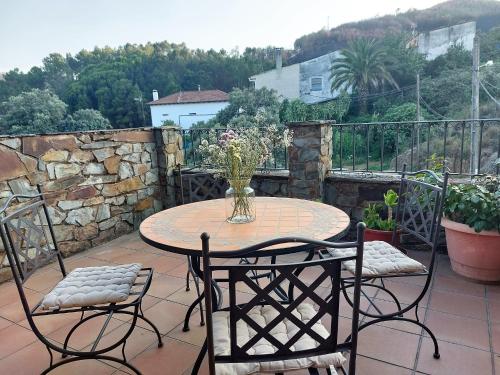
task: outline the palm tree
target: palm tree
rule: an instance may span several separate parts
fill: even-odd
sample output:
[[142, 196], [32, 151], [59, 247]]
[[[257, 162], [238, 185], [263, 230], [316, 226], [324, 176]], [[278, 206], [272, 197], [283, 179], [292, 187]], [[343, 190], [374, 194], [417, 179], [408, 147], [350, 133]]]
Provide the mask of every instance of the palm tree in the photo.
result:
[[399, 89], [399, 87], [386, 67], [385, 63], [387, 59], [387, 55], [385, 50], [375, 39], [369, 38], [357, 38], [348, 43], [348, 47], [342, 50], [341, 56], [333, 60], [330, 68], [332, 83], [331, 88], [332, 92], [339, 89], [348, 87], [357, 92], [360, 97], [360, 111], [366, 113], [367, 109], [367, 98], [369, 94], [375, 90], [379, 90], [386, 82]]

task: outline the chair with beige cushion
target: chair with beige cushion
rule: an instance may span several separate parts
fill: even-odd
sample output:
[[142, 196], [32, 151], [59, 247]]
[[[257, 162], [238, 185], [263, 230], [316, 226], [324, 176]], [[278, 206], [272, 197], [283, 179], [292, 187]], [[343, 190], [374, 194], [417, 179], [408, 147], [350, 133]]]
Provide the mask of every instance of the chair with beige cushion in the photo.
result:
[[[37, 337], [46, 347], [50, 355], [50, 366], [41, 373], [45, 374], [65, 364], [86, 359], [104, 360], [114, 362], [127, 367], [135, 373], [140, 374], [138, 370], [126, 361], [125, 346], [139, 318], [149, 325], [158, 337], [158, 347], [162, 346], [162, 340], [159, 331], [152, 322], [145, 317], [142, 311], [142, 300], [151, 284], [154, 269], [143, 267], [138, 263], [119, 265], [79, 268], [67, 273], [55, 237], [54, 232], [43, 195], [38, 187], [39, 194], [31, 196], [23, 195], [12, 195], [0, 210], [0, 234], [18, 292], [30, 327]], [[29, 306], [24, 289], [24, 284], [38, 269], [56, 259], [62, 280], [34, 306]], [[47, 317], [70, 313], [78, 314], [81, 318], [69, 329], [63, 345], [57, 343], [43, 335], [38, 326]], [[90, 349], [78, 350], [71, 349], [71, 339], [89, 320], [101, 317], [106, 318]], [[98, 346], [113, 316], [131, 315], [129, 327], [124, 334], [115, 341], [103, 347]], [[106, 354], [117, 347], [121, 348], [123, 359]], [[64, 359], [54, 364], [53, 351], [61, 353]]]
[[[217, 310], [216, 293], [206, 293], [206, 310], [207, 338], [191, 373], [196, 375], [204, 356], [208, 353], [210, 375], [247, 375], [261, 373], [280, 373], [307, 368], [311, 374], [318, 374], [318, 369], [325, 369], [330, 374], [336, 374], [338, 370], [345, 374], [344, 366], [347, 362], [344, 353], [349, 352], [348, 374], [355, 374], [358, 323], [364, 224], [360, 223], [358, 227], [358, 241], [345, 243], [334, 243], [291, 237], [272, 240], [232, 252], [209, 252], [209, 236], [203, 233], [203, 273], [205, 290], [211, 290], [213, 272], [228, 274], [229, 300], [228, 307]], [[310, 260], [296, 263], [272, 262], [268, 264], [256, 264], [252, 263], [238, 264], [210, 265], [211, 257], [253, 257], [272, 246], [301, 242], [314, 253], [314, 247], [323, 246], [338, 248], [356, 247], [356, 253], [336, 258]], [[342, 261], [354, 261], [357, 265], [356, 276], [353, 285], [354, 292], [352, 320], [348, 329], [352, 334], [349, 341], [339, 343], [339, 309], [341, 265]], [[252, 271], [271, 272], [274, 276], [266, 286], [261, 285], [251, 278]], [[249, 301], [240, 301], [241, 297], [237, 290], [242, 287], [249, 288], [255, 293]], [[286, 300], [276, 290], [280, 287], [287, 290]], [[301, 277], [303, 271], [315, 277]], [[280, 248], [281, 255], [289, 250]]]
[[[419, 303], [424, 297], [431, 282], [435, 264], [441, 218], [448, 178], [447, 172], [442, 179], [433, 172], [425, 170], [411, 173], [406, 172], [406, 165], [403, 170], [399, 192], [399, 199], [396, 214], [396, 225], [393, 232], [393, 244], [399, 234], [410, 235], [430, 248], [430, 263], [427, 267], [418, 261], [410, 257], [403, 251], [386, 242], [380, 241], [365, 242], [362, 272], [362, 295], [366, 297], [370, 305], [376, 310], [372, 312], [360, 310], [360, 314], [373, 318], [360, 325], [359, 331], [377, 323], [390, 320], [406, 322], [415, 324], [427, 332], [434, 344], [434, 355], [436, 359], [440, 357], [438, 343], [432, 331], [419, 320], [418, 311]], [[385, 285], [384, 280], [403, 277], [420, 277], [424, 279], [422, 288], [413, 302], [403, 307], [399, 301], [396, 294]], [[383, 313], [374, 300], [363, 290], [366, 288], [376, 288], [381, 293], [386, 293], [395, 304], [395, 311], [388, 313]], [[355, 264], [351, 261], [345, 261], [342, 266], [352, 276], [342, 277], [342, 291], [347, 301], [352, 305], [352, 301], [347, 291], [353, 284], [355, 269]], [[331, 248], [320, 252], [321, 258], [340, 257], [354, 254], [356, 249], [335, 249]], [[414, 319], [404, 315], [412, 310], [416, 313]]]

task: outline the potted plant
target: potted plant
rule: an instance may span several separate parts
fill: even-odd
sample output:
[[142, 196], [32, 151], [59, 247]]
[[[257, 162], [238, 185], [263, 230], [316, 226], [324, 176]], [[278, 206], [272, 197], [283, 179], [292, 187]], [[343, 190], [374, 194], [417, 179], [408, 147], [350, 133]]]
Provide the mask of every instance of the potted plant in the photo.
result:
[[453, 270], [460, 275], [479, 281], [494, 282], [500, 281], [500, 181], [497, 177], [487, 176], [485, 178], [470, 184], [461, 184], [451, 185], [448, 189], [444, 206], [444, 216], [441, 224], [445, 229], [448, 252]]
[[[384, 202], [385, 206], [379, 203], [371, 204], [364, 210], [364, 217], [363, 219], [367, 227], [365, 231], [365, 241], [383, 241], [395, 245], [399, 245], [399, 239], [397, 235], [394, 244], [392, 240], [393, 232], [396, 224], [393, 215], [393, 209], [398, 203], [398, 195], [394, 190], [390, 189], [384, 194]], [[387, 210], [387, 217], [383, 219], [382, 215]]]

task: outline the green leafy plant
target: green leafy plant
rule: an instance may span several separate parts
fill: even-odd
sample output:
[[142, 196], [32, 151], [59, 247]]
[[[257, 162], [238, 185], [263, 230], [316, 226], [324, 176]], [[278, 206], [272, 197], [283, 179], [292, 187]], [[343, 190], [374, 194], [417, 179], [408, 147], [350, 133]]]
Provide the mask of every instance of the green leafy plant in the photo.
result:
[[[371, 204], [364, 210], [364, 221], [369, 229], [391, 231], [395, 228], [395, 222], [393, 216], [393, 209], [398, 203], [398, 194], [394, 190], [390, 189], [384, 194], [384, 205], [379, 203]], [[387, 212], [387, 218], [382, 218], [382, 214], [386, 208]]]
[[460, 184], [452, 185], [447, 189], [446, 200], [444, 206], [444, 213], [446, 217], [453, 221], [467, 225], [472, 228], [477, 232], [489, 230], [496, 230], [500, 233], [500, 181], [498, 177], [486, 176], [470, 184]]

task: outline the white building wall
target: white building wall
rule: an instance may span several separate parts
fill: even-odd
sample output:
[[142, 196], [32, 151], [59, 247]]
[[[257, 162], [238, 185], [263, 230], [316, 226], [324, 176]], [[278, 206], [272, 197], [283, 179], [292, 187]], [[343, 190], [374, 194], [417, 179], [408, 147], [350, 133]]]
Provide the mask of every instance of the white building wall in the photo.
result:
[[255, 82], [255, 89], [259, 89], [264, 87], [275, 90], [280, 97], [288, 99], [296, 99], [300, 97], [299, 82], [299, 64], [295, 64], [289, 66], [283, 67], [279, 70], [275, 69], [250, 77], [251, 81]]
[[441, 55], [445, 54], [450, 46], [454, 45], [462, 44], [465, 49], [472, 52], [473, 46], [473, 40], [476, 33], [476, 22], [470, 22], [468, 23], [460, 24], [445, 28], [435, 30], [425, 33], [419, 34], [418, 39], [418, 51], [426, 56], [426, 60], [432, 60]]
[[200, 121], [207, 121], [216, 116], [214, 115], [227, 106], [230, 102], [210, 102], [208, 103], [194, 103], [174, 104], [152, 105], [150, 106], [152, 122], [152, 127], [158, 127], [162, 125], [164, 121], [169, 120], [185, 129], [189, 128], [194, 124]]

